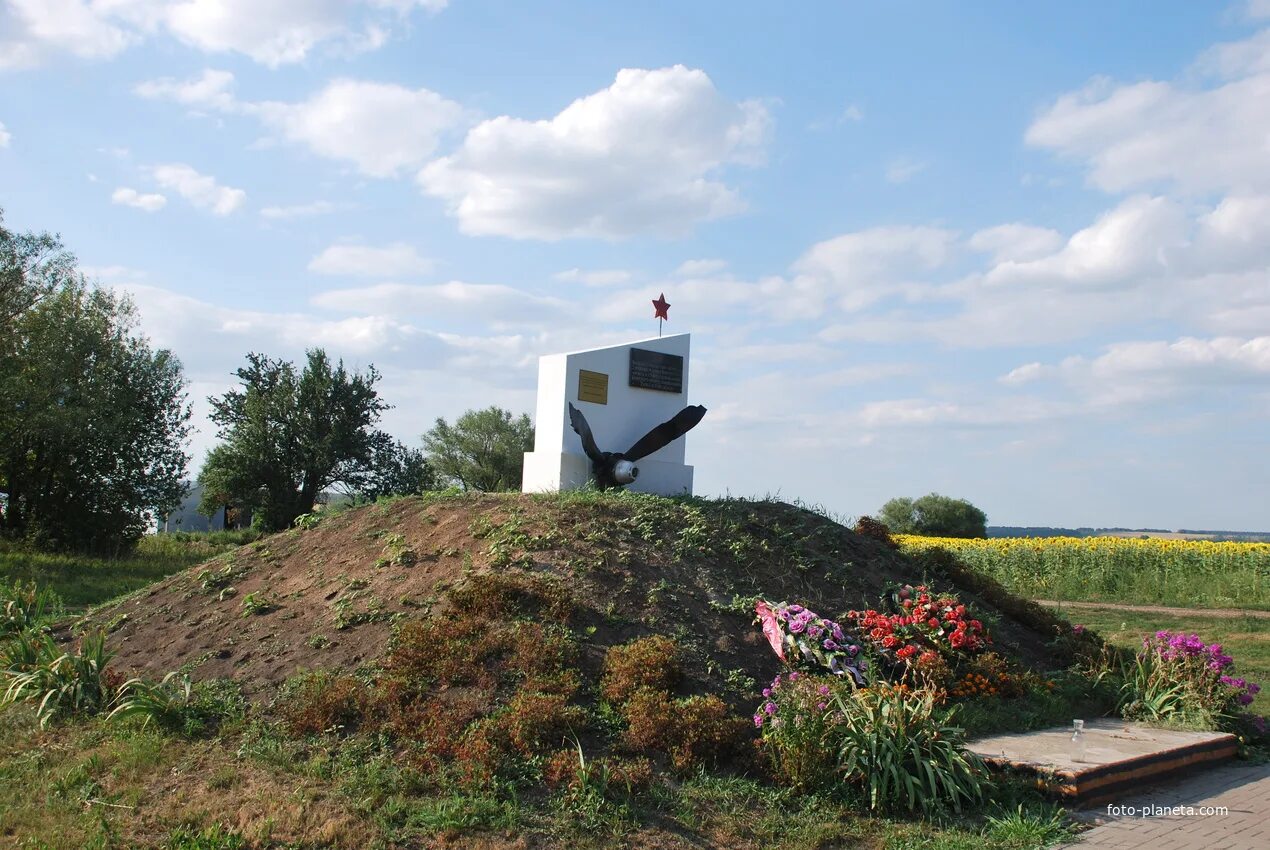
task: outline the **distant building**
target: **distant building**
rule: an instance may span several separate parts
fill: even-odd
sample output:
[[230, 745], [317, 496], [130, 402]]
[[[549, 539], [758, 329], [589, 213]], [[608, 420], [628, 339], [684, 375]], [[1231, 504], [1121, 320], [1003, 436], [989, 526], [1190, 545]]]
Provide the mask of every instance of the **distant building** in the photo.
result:
[[193, 484], [187, 486], [186, 495], [179, 507], [161, 519], [158, 524], [158, 532], [201, 532], [239, 529], [249, 527], [251, 523], [250, 511], [221, 507], [210, 517], [197, 512], [204, 491], [201, 485]]

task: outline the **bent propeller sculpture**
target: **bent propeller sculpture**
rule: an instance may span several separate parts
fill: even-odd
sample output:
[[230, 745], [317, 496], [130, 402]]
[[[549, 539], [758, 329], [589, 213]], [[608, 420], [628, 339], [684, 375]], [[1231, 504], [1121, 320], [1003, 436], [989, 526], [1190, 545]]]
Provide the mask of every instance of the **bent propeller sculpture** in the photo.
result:
[[705, 407], [700, 405], [688, 406], [669, 420], [656, 426], [624, 452], [606, 452], [599, 449], [586, 417], [569, 402], [569, 412], [572, 428], [580, 437], [584, 451], [592, 463], [592, 472], [599, 487], [605, 489], [634, 482], [640, 473], [635, 462], [659, 450], [685, 434], [699, 423], [707, 411]]

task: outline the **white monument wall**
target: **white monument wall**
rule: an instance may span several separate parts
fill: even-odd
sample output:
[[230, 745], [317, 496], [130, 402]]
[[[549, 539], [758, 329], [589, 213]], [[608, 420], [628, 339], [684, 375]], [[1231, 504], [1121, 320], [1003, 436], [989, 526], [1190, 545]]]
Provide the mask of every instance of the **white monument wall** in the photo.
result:
[[[570, 402], [585, 415], [601, 451], [623, 452], [655, 426], [669, 419], [688, 405], [690, 333], [589, 350], [540, 357], [536, 414], [534, 451], [525, 454], [523, 492], [541, 492], [581, 488], [590, 478], [590, 462], [569, 422], [568, 406]], [[685, 438], [681, 438], [636, 462], [640, 475], [626, 489], [664, 495], [692, 493], [693, 468], [685, 464]], [[678, 393], [629, 386], [630, 349], [635, 348], [683, 357], [682, 387]], [[608, 375], [606, 405], [579, 399], [580, 372], [585, 371]]]

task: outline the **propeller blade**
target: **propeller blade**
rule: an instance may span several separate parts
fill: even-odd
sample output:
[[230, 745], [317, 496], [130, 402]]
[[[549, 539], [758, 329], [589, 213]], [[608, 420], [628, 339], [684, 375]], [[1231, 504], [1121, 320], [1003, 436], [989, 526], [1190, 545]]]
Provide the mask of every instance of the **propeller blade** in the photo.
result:
[[637, 441], [623, 456], [627, 460], [636, 461], [657, 451], [682, 436], [698, 424], [708, 411], [704, 406], [696, 405], [685, 408], [669, 420], [655, 427]]
[[594, 438], [589, 424], [581, 412], [570, 403], [568, 404], [571, 426], [579, 436], [585, 453], [595, 463], [603, 463], [604, 455], [599, 449]]

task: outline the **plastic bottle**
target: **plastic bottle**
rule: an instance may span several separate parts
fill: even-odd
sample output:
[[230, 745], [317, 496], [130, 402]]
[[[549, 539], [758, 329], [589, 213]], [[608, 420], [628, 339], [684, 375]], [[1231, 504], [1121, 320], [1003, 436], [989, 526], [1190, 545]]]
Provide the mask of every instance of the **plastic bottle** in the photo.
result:
[[1070, 753], [1073, 762], [1081, 763], [1086, 761], [1086, 757], [1087, 737], [1085, 729], [1085, 721], [1080, 719], [1075, 719], [1073, 722], [1073, 730], [1071, 741]]

